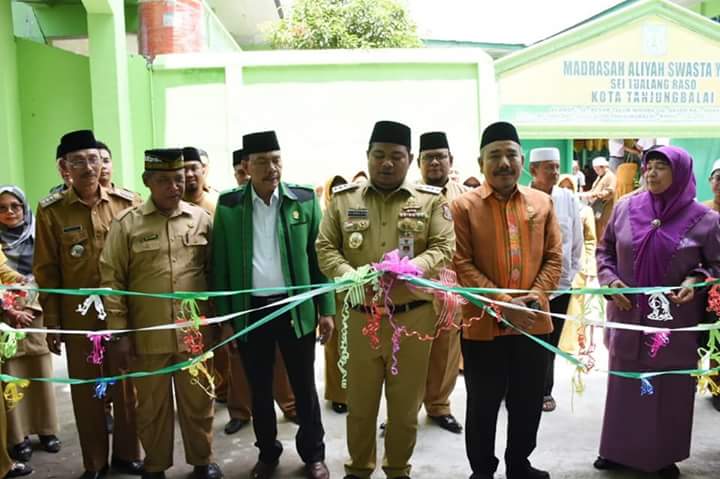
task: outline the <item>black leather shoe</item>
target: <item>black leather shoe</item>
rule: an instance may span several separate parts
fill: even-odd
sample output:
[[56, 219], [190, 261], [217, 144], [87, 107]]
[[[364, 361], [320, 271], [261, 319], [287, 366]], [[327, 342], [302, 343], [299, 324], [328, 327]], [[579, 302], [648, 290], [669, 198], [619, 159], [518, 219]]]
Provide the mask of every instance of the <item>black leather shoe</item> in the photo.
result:
[[11, 458], [17, 461], [22, 462], [29, 462], [32, 456], [33, 452], [31, 444], [29, 438], [26, 437], [21, 443], [14, 445], [11, 449], [10, 454]]
[[211, 463], [206, 465], [194, 466], [193, 473], [193, 477], [196, 479], [220, 479], [224, 477], [222, 472], [219, 466], [215, 463]]
[[49, 453], [58, 453], [61, 449], [62, 442], [54, 435], [40, 435], [39, 438], [42, 446], [45, 451]]
[[107, 466], [100, 471], [86, 471], [81, 475], [79, 479], [100, 479], [104, 478], [107, 474], [108, 470]]
[[129, 475], [134, 475], [141, 476], [144, 472], [144, 465], [143, 461], [137, 460], [133, 460], [129, 461], [113, 456], [111, 462], [112, 469], [116, 472]]
[[316, 461], [305, 465], [306, 476], [311, 479], [329, 479], [330, 475], [329, 471], [324, 461]]
[[456, 419], [453, 415], [443, 415], [441, 416], [428, 416], [433, 422], [442, 428], [448, 431], [456, 434], [460, 434], [463, 430], [462, 426]]
[[232, 418], [226, 425], [224, 429], [225, 434], [231, 435], [236, 433], [249, 423], [249, 421], [245, 420]]
[[473, 473], [470, 477], [470, 479], [494, 479], [494, 475], [493, 474], [485, 473]]
[[508, 470], [506, 475], [507, 479], [550, 479], [550, 474], [546, 471], [540, 470], [528, 465], [528, 466], [520, 470]]
[[4, 477], [5, 478], [11, 478], [25, 476], [31, 474], [33, 471], [32, 467], [28, 464], [21, 462], [16, 462], [12, 464], [10, 469]]
[[622, 469], [625, 467], [620, 464], [605, 458], [598, 456], [596, 460], [594, 461], [593, 466], [595, 469], [602, 470], [613, 470]]
[[344, 414], [348, 412], [348, 409], [347, 404], [343, 403], [336, 402], [332, 402], [331, 407], [333, 411], [339, 414]]
[[141, 479], [166, 479], [166, 477], [164, 471], [162, 472], [144, 472], [141, 477]]
[[720, 412], [720, 395], [716, 396], [713, 396], [712, 399], [712, 404], [715, 410]]
[[258, 461], [252, 469], [250, 477], [253, 479], [270, 479], [278, 465], [278, 462], [268, 464], [260, 461]]
[[671, 465], [664, 468], [656, 472], [659, 478], [663, 479], [676, 479], [680, 477], [680, 470], [675, 464], [671, 464]]
[[359, 476], [353, 475], [345, 475], [343, 479], [362, 479]]

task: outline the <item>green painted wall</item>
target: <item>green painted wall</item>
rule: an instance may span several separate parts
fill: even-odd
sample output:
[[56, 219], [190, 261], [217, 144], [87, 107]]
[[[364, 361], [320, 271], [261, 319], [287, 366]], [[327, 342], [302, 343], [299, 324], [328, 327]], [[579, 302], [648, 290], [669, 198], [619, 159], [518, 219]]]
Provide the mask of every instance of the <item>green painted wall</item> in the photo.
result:
[[144, 58], [140, 56], [130, 56], [128, 64], [129, 95], [131, 99], [130, 114], [133, 137], [133, 152], [132, 159], [137, 177], [132, 184], [123, 185], [136, 191], [146, 198], [146, 189], [142, 182], [141, 173], [144, 169], [144, 150], [157, 146], [154, 140], [154, 133], [152, 117], [151, 87], [151, 75]]
[[24, 165], [22, 161], [22, 132], [20, 127], [21, 107], [19, 102], [17, 60], [17, 43], [13, 34], [14, 29], [11, 14], [11, 3], [3, 2], [0, 6], [0, 61], [3, 65], [0, 74], [0, 158], [2, 158], [2, 166], [0, 170], [0, 183], [16, 183], [21, 182], [24, 176]]
[[48, 189], [60, 182], [55, 165], [56, 147], [61, 136], [68, 131], [92, 127], [92, 118], [88, 58], [27, 40], [17, 39], [19, 85], [22, 116], [23, 154], [25, 166], [25, 188], [31, 202], [35, 203], [47, 194]]
[[713, 196], [710, 188], [708, 179], [714, 161], [720, 158], [720, 140], [716, 139], [681, 139], [671, 138], [671, 144], [684, 148], [693, 155], [694, 163], [694, 171], [697, 183], [697, 196], [700, 201], [711, 200]]
[[155, 147], [165, 147], [165, 126], [165, 91], [169, 88], [188, 85], [196, 85], [217, 84], [224, 85], [225, 81], [225, 74], [224, 69], [220, 68], [216, 69], [161, 70], [152, 72], [149, 79], [152, 102], [149, 104], [152, 111], [152, 123], [151, 128], [154, 133], [152, 144]]
[[343, 65], [342, 69], [335, 65], [307, 65], [260, 67], [248, 67], [243, 70], [243, 84], [250, 85], [261, 83], [310, 83], [348, 81], [362, 82], [381, 81], [395, 81], [399, 79], [418, 80], [477, 80], [477, 65], [467, 64], [391, 64], [381, 65], [356, 64], [354, 65]]

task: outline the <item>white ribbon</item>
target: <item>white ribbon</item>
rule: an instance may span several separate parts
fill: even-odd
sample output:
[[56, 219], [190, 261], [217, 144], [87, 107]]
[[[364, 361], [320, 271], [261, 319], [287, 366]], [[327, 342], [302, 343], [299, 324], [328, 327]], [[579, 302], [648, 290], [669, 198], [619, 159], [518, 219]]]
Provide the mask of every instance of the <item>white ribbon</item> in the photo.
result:
[[653, 311], [647, 316], [649, 320], [658, 321], [672, 321], [673, 317], [670, 311], [670, 303], [664, 293], [654, 293], [649, 295], [648, 304]]
[[97, 314], [98, 319], [102, 321], [106, 320], [107, 314], [105, 311], [103, 303], [99, 295], [89, 295], [84, 301], [84, 302], [77, 307], [76, 312], [80, 313], [83, 316], [85, 316], [89, 310], [91, 306], [93, 306]]

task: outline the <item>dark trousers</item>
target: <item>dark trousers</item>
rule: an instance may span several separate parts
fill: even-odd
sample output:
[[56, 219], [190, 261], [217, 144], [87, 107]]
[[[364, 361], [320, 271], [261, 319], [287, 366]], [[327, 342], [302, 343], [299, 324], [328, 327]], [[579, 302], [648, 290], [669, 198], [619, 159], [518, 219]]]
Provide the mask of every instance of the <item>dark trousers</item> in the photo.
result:
[[[547, 349], [548, 357], [545, 379], [544, 396], [551, 396], [554, 384], [554, 372], [555, 354]], [[554, 298], [550, 302], [550, 309], [551, 313], [562, 314], [567, 314], [571, 294], [564, 294]], [[548, 343], [557, 347], [565, 324], [565, 319], [552, 317], [552, 320], [554, 328], [553, 332], [548, 335]]]
[[[461, 344], [464, 361], [464, 375], [467, 392], [466, 427], [466, 452], [474, 474], [494, 474], [500, 462], [495, 455], [495, 444], [497, 420], [500, 404], [504, 397], [508, 414], [507, 441], [505, 457], [509, 477], [521, 477], [529, 465], [528, 458], [536, 446], [536, 439], [542, 408], [544, 378], [548, 356], [545, 349], [526, 336], [502, 336], [490, 341], [471, 341], [463, 339]], [[547, 340], [547, 335], [538, 335], [540, 339]]]
[[[296, 437], [296, 447], [300, 457], [306, 463], [323, 461], [325, 457], [324, 433], [314, 374], [315, 346], [315, 333], [310, 334], [298, 339], [291, 324], [291, 315], [287, 313], [250, 332], [246, 341], [238, 341], [238, 347], [251, 390], [253, 423], [256, 439], [255, 445], [260, 449], [259, 460], [269, 464], [276, 462], [282, 452], [282, 445], [277, 439], [277, 423], [273, 395], [273, 374], [277, 344], [285, 362], [291, 387], [295, 396], [297, 416], [299, 427]], [[252, 297], [251, 306], [257, 308], [275, 302], [280, 298], [276, 296], [270, 298]], [[250, 313], [250, 323], [257, 322], [277, 308], [272, 308]]]

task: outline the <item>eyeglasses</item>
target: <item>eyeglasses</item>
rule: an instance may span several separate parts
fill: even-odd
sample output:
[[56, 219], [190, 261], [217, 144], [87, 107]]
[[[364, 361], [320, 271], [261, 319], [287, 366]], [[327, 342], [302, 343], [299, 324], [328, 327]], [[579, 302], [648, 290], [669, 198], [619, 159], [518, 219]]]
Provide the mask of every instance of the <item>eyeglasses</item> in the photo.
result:
[[422, 155], [421, 157], [421, 161], [425, 163], [431, 163], [436, 160], [439, 162], [441, 162], [449, 159], [449, 155], [445, 153], [440, 153], [438, 154], [430, 154]]
[[84, 159], [76, 159], [68, 160], [67, 163], [70, 168], [76, 169], [80, 169], [87, 166], [94, 167], [100, 164], [100, 158], [96, 156], [91, 157]]
[[9, 205], [0, 205], [0, 214], [6, 214], [11, 211], [15, 213], [20, 213], [23, 209], [23, 205], [18, 203], [12, 203]]

